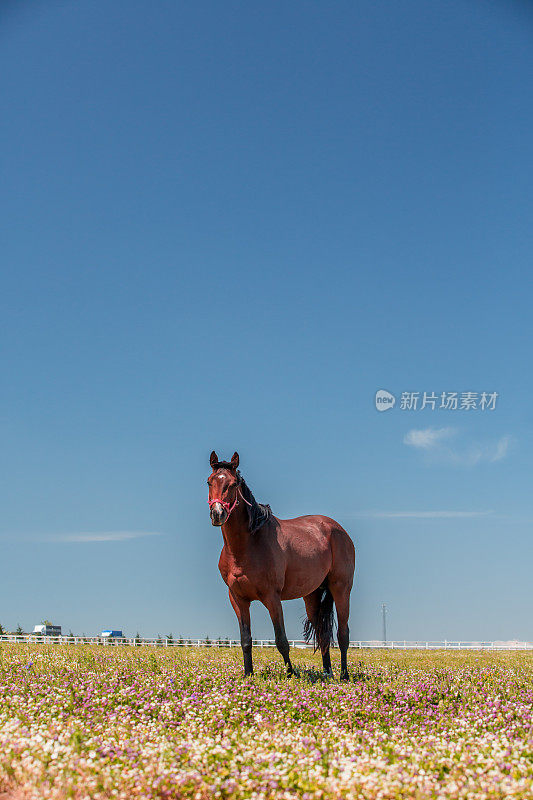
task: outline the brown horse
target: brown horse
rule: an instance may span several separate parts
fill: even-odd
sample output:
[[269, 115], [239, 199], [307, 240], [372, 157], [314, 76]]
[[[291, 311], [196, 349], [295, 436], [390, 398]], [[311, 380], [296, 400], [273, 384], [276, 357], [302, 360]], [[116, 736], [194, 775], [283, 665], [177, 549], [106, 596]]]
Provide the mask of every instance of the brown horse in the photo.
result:
[[333, 602], [337, 610], [339, 647], [341, 656], [341, 680], [349, 680], [347, 665], [349, 601], [355, 567], [355, 552], [353, 542], [345, 530], [335, 520], [322, 516], [305, 516], [287, 520], [278, 519], [273, 515], [269, 506], [257, 503], [238, 470], [239, 456], [235, 452], [230, 462], [220, 461], [214, 450], [209, 458], [212, 472], [208, 480], [211, 524], [222, 528], [224, 544], [219, 561], [219, 570], [229, 589], [229, 598], [238, 619], [244, 660], [245, 675], [253, 674], [250, 616], [250, 602], [260, 600], [269, 611], [274, 628], [276, 645], [284, 659], [288, 674], [293, 673], [283, 619], [282, 600], [304, 597], [307, 618], [304, 627], [306, 641], [314, 640], [315, 648], [321, 650], [324, 671], [331, 676], [330, 646], [333, 632]]

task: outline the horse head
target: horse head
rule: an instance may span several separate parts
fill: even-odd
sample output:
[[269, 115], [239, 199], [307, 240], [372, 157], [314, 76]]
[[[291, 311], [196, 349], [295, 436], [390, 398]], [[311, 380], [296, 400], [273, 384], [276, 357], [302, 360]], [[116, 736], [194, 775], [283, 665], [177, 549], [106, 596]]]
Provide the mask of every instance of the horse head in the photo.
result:
[[210, 464], [212, 472], [207, 481], [209, 488], [208, 500], [212, 525], [219, 527], [225, 523], [238, 502], [238, 490], [240, 479], [238, 472], [239, 456], [236, 451], [233, 455], [230, 462], [220, 461], [215, 451], [211, 451]]

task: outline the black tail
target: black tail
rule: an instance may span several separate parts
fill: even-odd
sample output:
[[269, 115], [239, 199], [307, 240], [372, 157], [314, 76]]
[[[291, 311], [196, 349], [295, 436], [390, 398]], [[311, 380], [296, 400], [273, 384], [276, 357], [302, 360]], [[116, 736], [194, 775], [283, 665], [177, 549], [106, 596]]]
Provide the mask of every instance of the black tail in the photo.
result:
[[334, 619], [333, 602], [333, 597], [327, 585], [327, 581], [326, 581], [319, 587], [320, 595], [319, 606], [316, 619], [313, 621], [306, 619], [304, 623], [304, 638], [306, 642], [313, 642], [315, 653], [319, 648], [323, 653], [328, 649], [333, 640]]

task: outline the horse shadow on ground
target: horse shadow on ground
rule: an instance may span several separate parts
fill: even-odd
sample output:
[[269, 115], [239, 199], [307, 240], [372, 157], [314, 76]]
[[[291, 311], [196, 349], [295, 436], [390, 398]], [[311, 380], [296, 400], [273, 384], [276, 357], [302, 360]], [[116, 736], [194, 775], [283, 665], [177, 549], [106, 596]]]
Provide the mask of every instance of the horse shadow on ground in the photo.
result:
[[[337, 675], [327, 675], [322, 669], [315, 667], [309, 667], [298, 665], [293, 665], [293, 677], [312, 684], [338, 682], [339, 679]], [[272, 679], [283, 679], [288, 677], [283, 667], [264, 666], [259, 673], [261, 678]], [[364, 666], [361, 661], [354, 669], [350, 670], [350, 676], [349, 683], [355, 683], [370, 680], [371, 676], [365, 670]]]

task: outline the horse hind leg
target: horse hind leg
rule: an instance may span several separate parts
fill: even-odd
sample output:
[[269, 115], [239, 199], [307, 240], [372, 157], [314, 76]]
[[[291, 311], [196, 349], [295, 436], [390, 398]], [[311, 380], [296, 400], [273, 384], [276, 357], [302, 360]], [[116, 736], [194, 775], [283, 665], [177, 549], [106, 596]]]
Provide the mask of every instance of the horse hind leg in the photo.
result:
[[[322, 642], [318, 641], [319, 637], [318, 632], [320, 625], [321, 602], [324, 598], [324, 588], [320, 587], [303, 598], [306, 610], [307, 620], [304, 625], [304, 637], [308, 642], [313, 640], [316, 646], [320, 647], [324, 673], [328, 676], [332, 676], [332, 671], [330, 653], [330, 637], [322, 637]], [[322, 607], [322, 614], [324, 610]]]
[[344, 581], [336, 581], [331, 580], [330, 583], [330, 589], [334, 600], [337, 613], [338, 629], [337, 635], [341, 658], [341, 672], [340, 676], [341, 680], [349, 680], [349, 676], [347, 664], [347, 653], [349, 645], [349, 629], [348, 624], [351, 584]]

